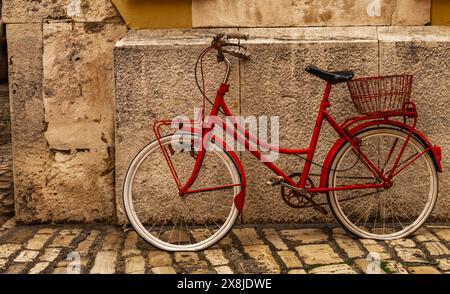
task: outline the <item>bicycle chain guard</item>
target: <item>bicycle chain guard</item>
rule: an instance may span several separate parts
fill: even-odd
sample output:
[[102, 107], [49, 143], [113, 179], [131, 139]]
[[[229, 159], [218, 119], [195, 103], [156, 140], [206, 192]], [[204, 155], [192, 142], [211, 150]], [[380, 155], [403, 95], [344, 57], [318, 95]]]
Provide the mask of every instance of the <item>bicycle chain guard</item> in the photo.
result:
[[[328, 212], [321, 206], [329, 203], [317, 203], [314, 199], [319, 193], [310, 193], [305, 196], [300, 193], [300, 192], [285, 186], [281, 186], [281, 195], [283, 200], [290, 206], [294, 208], [307, 208], [311, 207], [316, 210], [326, 215]], [[292, 179], [296, 178], [300, 179], [302, 173], [294, 173], [289, 176]], [[306, 188], [313, 188], [314, 186], [313, 182], [308, 176], [308, 183]]]

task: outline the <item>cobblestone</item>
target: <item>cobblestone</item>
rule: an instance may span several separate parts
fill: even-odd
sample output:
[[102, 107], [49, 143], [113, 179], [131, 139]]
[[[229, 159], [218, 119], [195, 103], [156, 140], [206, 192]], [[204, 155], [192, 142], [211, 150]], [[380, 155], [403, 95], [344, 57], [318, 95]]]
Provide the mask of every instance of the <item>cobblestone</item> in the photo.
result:
[[251, 246], [244, 246], [244, 249], [246, 253], [260, 264], [263, 270], [262, 272], [271, 273], [279, 273], [280, 271], [280, 267], [275, 260], [269, 248], [269, 246], [265, 245], [253, 245]]
[[316, 245], [307, 245], [299, 246], [295, 248], [300, 256], [302, 257], [305, 263], [309, 265], [326, 264], [330, 264], [343, 262], [342, 258], [327, 244], [318, 244]]
[[267, 240], [278, 250], [288, 250], [288, 248], [284, 241], [281, 238], [277, 233], [275, 229], [271, 228], [267, 229], [264, 229], [263, 231]]
[[302, 244], [307, 244], [311, 243], [324, 242], [328, 239], [328, 236], [322, 231], [318, 229], [296, 229], [294, 230], [282, 230], [281, 233], [287, 240], [298, 242]]
[[395, 248], [395, 250], [400, 259], [405, 262], [416, 263], [425, 263], [427, 262], [425, 254], [419, 249], [417, 248], [404, 248], [398, 247], [400, 248]]
[[141, 274], [145, 273], [145, 261], [144, 257], [139, 255], [140, 256], [134, 256], [130, 257], [125, 260], [125, 273], [128, 274]]
[[386, 269], [388, 273], [395, 274], [408, 274], [408, 272], [400, 262], [396, 261], [387, 261], [384, 266]]
[[386, 274], [385, 271], [382, 270], [380, 265], [378, 265], [378, 263], [368, 259], [358, 259], [353, 262], [359, 267], [359, 268], [363, 273], [368, 274]]
[[427, 242], [425, 243], [424, 244], [426, 249], [431, 256], [437, 256], [450, 255], [450, 251], [443, 243], [439, 242]]
[[149, 264], [153, 267], [163, 266], [167, 266], [172, 265], [172, 259], [170, 254], [166, 252], [162, 251], [150, 251], [148, 256], [149, 262]]
[[116, 262], [117, 254], [116, 252], [108, 251], [102, 251], [98, 252], [95, 258], [94, 265], [90, 272], [92, 274], [112, 274], [116, 272]]
[[440, 274], [440, 272], [435, 268], [431, 266], [412, 266], [408, 268], [411, 273], [414, 274]]
[[302, 268], [303, 266], [301, 262], [295, 253], [296, 252], [290, 251], [278, 251], [277, 253], [287, 268]]
[[232, 269], [228, 266], [217, 266], [219, 267], [214, 267], [215, 271], [219, 274], [233, 274], [233, 273]]
[[291, 225], [265, 225], [257, 229], [253, 226], [236, 226], [226, 241], [200, 252], [182, 252], [172, 253], [159, 250], [145, 243], [132, 231], [124, 232], [119, 226], [97, 225], [34, 225], [26, 226], [18, 225], [6, 230], [0, 240], [0, 273], [62, 274], [75, 272], [74, 264], [78, 261], [82, 273], [102, 274], [115, 273], [164, 273], [168, 274], [183, 273], [281, 273], [285, 274], [372, 273], [378, 270], [367, 258], [367, 253], [378, 254], [381, 258], [379, 270], [388, 274], [425, 273], [450, 273], [450, 254], [446, 227], [426, 227], [420, 230], [410, 238], [384, 242], [357, 238], [348, 234], [340, 228], [318, 227], [302, 227]]
[[206, 257], [213, 266], [216, 266], [225, 265], [229, 263], [228, 259], [225, 258], [224, 255], [223, 251], [220, 249], [209, 249], [204, 252]]
[[343, 237], [338, 235], [335, 239], [340, 248], [346, 253], [349, 258], [355, 258], [362, 257], [366, 255], [363, 250], [359, 247], [357, 242], [352, 239], [347, 237]]
[[334, 265], [329, 265], [317, 267], [309, 271], [310, 274], [356, 274], [356, 271], [346, 264], [338, 264]]
[[242, 229], [233, 229], [233, 233], [238, 237], [242, 245], [246, 246], [249, 245], [260, 245], [264, 244], [263, 240], [260, 239], [255, 229], [253, 228], [244, 228]]
[[446, 229], [435, 229], [434, 231], [437, 236], [443, 240], [450, 242], [450, 228]]
[[450, 271], [450, 259], [448, 258], [444, 259], [438, 259], [437, 261], [438, 265], [439, 266], [437, 267], [443, 271]]

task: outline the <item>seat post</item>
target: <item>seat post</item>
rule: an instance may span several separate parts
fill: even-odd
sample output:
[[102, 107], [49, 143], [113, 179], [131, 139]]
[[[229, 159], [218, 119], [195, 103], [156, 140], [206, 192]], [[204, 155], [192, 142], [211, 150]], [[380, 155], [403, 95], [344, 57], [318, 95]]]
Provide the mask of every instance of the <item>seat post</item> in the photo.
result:
[[326, 86], [322, 101], [321, 106], [320, 112], [321, 111], [322, 111], [326, 109], [326, 108], [330, 106], [329, 97], [331, 92], [332, 84], [331, 82], [328, 82]]

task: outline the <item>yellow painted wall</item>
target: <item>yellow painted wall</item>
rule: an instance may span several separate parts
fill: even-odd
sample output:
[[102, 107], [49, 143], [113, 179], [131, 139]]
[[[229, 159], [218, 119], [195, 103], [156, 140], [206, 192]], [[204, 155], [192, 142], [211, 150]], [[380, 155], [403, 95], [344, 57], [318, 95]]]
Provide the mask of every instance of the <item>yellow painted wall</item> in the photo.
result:
[[[123, 17], [128, 26], [135, 29], [150, 28], [192, 28], [192, 0], [112, 0]], [[450, 0], [432, 0], [432, 25], [450, 25]]]
[[129, 27], [136, 29], [147, 28], [188, 28], [192, 27], [192, 0], [112, 0]]
[[433, 0], [432, 3], [432, 24], [435, 25], [450, 25], [450, 0]]

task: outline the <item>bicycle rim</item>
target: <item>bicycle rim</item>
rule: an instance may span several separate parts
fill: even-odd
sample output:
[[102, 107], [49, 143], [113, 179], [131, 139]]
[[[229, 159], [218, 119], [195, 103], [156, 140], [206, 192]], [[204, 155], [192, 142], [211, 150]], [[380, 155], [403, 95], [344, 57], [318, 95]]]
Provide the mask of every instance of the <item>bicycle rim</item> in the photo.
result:
[[[394, 185], [391, 189], [377, 188], [361, 190], [337, 191], [328, 193], [330, 206], [337, 220], [348, 230], [359, 237], [382, 240], [390, 240], [405, 237], [411, 234], [421, 227], [433, 210], [437, 198], [438, 184], [437, 171], [428, 152], [421, 156], [402, 172], [393, 179]], [[386, 174], [391, 170], [399, 152], [408, 134], [397, 129], [385, 128], [378, 128], [364, 131], [357, 135], [361, 140], [361, 149], [379, 169], [383, 169]], [[377, 181], [361, 161], [354, 168], [344, 172], [339, 170], [345, 170], [346, 166], [354, 163], [356, 155], [349, 143], [345, 143], [338, 152], [333, 160], [331, 168], [338, 171], [330, 171], [328, 183], [331, 188], [343, 185], [376, 183]], [[421, 142], [412, 136], [398, 164], [406, 165], [414, 156], [425, 150]]]
[[[154, 141], [137, 154], [130, 165], [124, 181], [123, 197], [126, 214], [131, 224], [138, 234], [147, 242], [161, 249], [168, 251], [197, 251], [210, 247], [219, 241], [227, 234], [234, 224], [239, 214], [234, 204], [234, 198], [241, 190], [241, 180], [240, 175], [233, 160], [229, 154], [216, 145], [216, 150], [207, 152], [197, 179], [191, 190], [224, 185], [236, 185], [227, 189], [192, 194], [185, 196], [179, 196], [177, 187], [159, 145], [158, 141]], [[190, 175], [195, 162], [195, 154], [183, 151], [177, 151], [173, 154], [167, 149], [181, 182], [184, 183]], [[161, 139], [161, 144], [166, 148], [171, 145], [173, 136], [168, 136]], [[183, 143], [191, 142], [193, 135], [183, 136]]]

